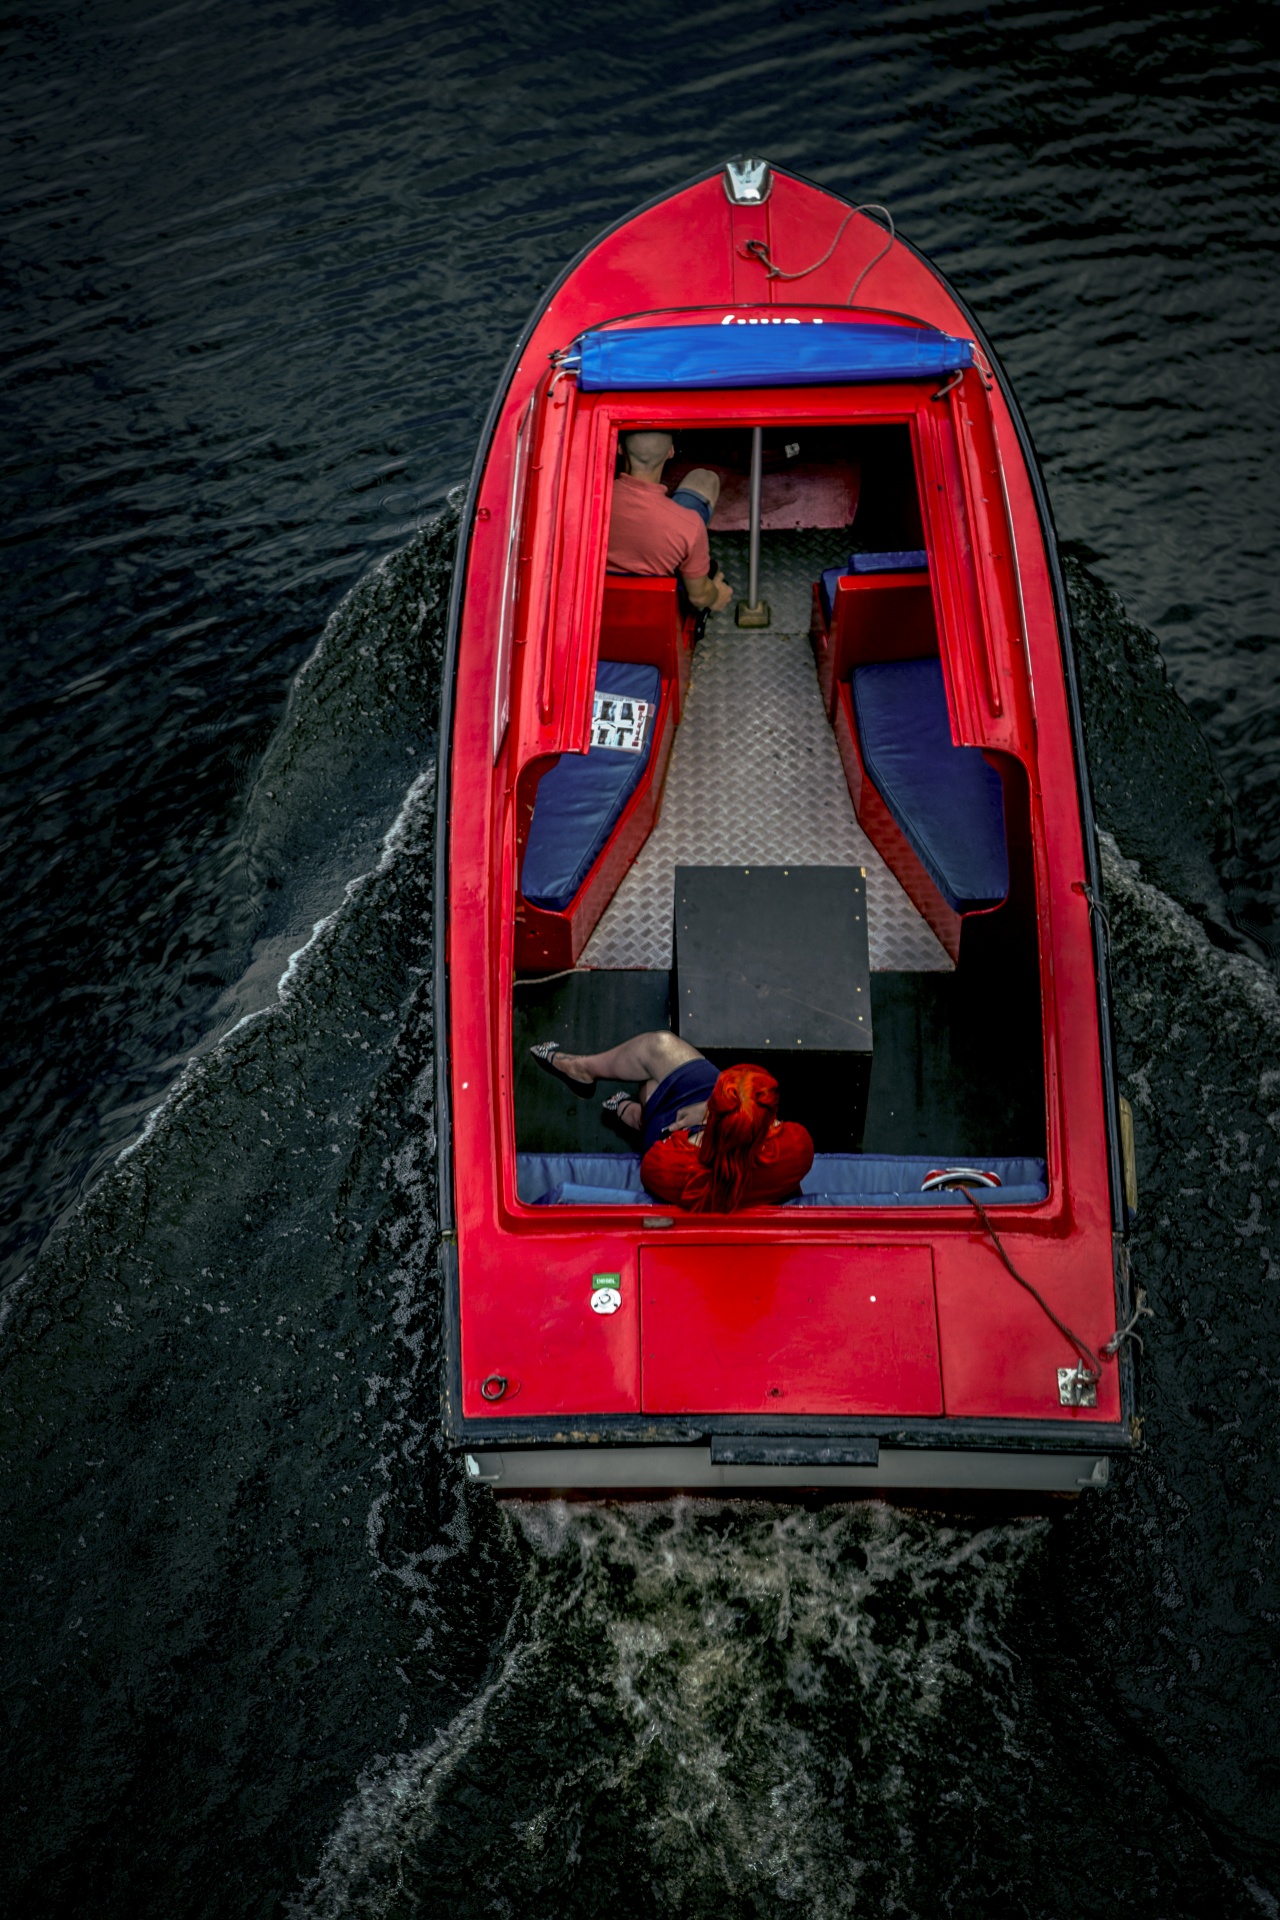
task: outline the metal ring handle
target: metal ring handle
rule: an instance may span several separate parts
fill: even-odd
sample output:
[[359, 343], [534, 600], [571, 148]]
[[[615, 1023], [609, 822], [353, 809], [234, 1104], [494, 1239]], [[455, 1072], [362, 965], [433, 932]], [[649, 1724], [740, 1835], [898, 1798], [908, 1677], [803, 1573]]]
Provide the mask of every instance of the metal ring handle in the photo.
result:
[[482, 1397], [489, 1402], [496, 1402], [501, 1400], [505, 1395], [508, 1389], [509, 1383], [508, 1377], [494, 1372], [482, 1381], [480, 1389]]

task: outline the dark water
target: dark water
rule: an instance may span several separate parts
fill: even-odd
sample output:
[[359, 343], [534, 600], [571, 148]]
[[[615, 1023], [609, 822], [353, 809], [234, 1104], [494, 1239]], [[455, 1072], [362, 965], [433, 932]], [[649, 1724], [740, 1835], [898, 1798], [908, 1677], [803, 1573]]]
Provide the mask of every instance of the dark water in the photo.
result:
[[[1280, 920], [1270, 300], [1276, 239], [1275, 7], [1130, 12], [898, 5], [574, 8], [226, 4], [39, 6], [4, 25], [5, 189], [6, 1105], [10, 1292], [4, 1298], [6, 1882], [21, 1914], [307, 1915], [1272, 1914], [1280, 1911], [1280, 1742], [1276, 1712], [1280, 1006], [1273, 976], [1238, 949], [1230, 918], [1267, 937]], [[1139, 1124], [1147, 1450], [1109, 1492], [1056, 1521], [673, 1503], [632, 1510], [506, 1509], [464, 1487], [437, 1434], [429, 999], [432, 730], [452, 520], [431, 520], [464, 476], [493, 381], [526, 311], [569, 253], [634, 202], [744, 146], [891, 208], [979, 309], [1020, 391], [1068, 540], [1114, 937], [1121, 1066]]]

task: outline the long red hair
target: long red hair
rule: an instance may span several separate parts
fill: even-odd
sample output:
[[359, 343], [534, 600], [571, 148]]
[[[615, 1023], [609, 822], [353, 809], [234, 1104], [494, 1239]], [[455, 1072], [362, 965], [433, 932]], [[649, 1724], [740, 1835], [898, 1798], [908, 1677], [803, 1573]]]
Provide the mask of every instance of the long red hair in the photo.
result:
[[741, 1205], [744, 1187], [755, 1155], [776, 1120], [779, 1097], [777, 1081], [763, 1067], [741, 1064], [722, 1070], [707, 1102], [707, 1111], [698, 1151], [699, 1171], [691, 1177], [685, 1189], [684, 1204], [694, 1211], [729, 1212]]

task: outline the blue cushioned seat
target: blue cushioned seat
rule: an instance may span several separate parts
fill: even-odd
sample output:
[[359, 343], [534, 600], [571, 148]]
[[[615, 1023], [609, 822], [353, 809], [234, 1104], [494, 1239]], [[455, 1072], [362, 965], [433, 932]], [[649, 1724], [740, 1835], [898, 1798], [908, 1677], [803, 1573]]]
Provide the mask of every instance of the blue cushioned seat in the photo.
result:
[[829, 624], [833, 616], [837, 581], [844, 577], [890, 572], [927, 571], [927, 552], [923, 550], [894, 550], [871, 553], [851, 553], [845, 566], [836, 566], [822, 571], [819, 590], [825, 617]]
[[923, 1181], [932, 1172], [950, 1167], [969, 1167], [994, 1174], [1002, 1182], [999, 1187], [978, 1189], [983, 1205], [1035, 1204], [1047, 1198], [1047, 1172], [1044, 1160], [1029, 1157], [911, 1156], [864, 1154], [816, 1155], [813, 1167], [802, 1183], [800, 1197], [786, 1204], [803, 1207], [828, 1206], [906, 1206], [967, 1204], [962, 1191], [921, 1191]]
[[[925, 1177], [940, 1168], [967, 1166], [996, 1174], [1002, 1185], [979, 1191], [984, 1206], [1039, 1203], [1048, 1197], [1045, 1161], [1029, 1157], [915, 1156], [818, 1154], [802, 1184], [800, 1197], [784, 1204], [805, 1207], [965, 1205], [963, 1192], [921, 1192]], [[521, 1201], [545, 1205], [643, 1205], [650, 1201], [640, 1181], [640, 1156], [616, 1152], [596, 1155], [518, 1153], [517, 1186]]]
[[992, 907], [1007, 897], [1009, 878], [1001, 779], [977, 748], [958, 747], [952, 741], [941, 664], [936, 658], [876, 663], [855, 668], [851, 677], [852, 702], [865, 769], [944, 899], [959, 913]]
[[545, 1201], [549, 1194], [567, 1185], [580, 1189], [608, 1190], [617, 1195], [629, 1195], [633, 1203], [647, 1199], [640, 1180], [640, 1156], [630, 1153], [574, 1154], [519, 1152], [517, 1156], [517, 1189], [519, 1198], [527, 1204]]
[[649, 701], [651, 711], [643, 748], [639, 753], [593, 745], [585, 755], [567, 752], [539, 783], [522, 869], [521, 890], [526, 900], [539, 907], [561, 912], [571, 904], [613, 831], [625, 807], [643, 777], [653, 749], [656, 713], [661, 691], [661, 675], [657, 667], [600, 660], [597, 671], [596, 692]]
[[949, 1168], [970, 1168], [995, 1174], [1002, 1186], [990, 1190], [994, 1195], [1011, 1186], [1044, 1185], [1046, 1170], [1044, 1160], [1028, 1157], [993, 1157], [958, 1155], [890, 1155], [866, 1153], [816, 1155], [813, 1168], [801, 1183], [802, 1194], [823, 1192], [853, 1198], [872, 1192], [894, 1191], [903, 1194], [919, 1194], [923, 1181], [931, 1172]]
[[[856, 1193], [805, 1193], [781, 1204], [795, 1208], [844, 1207], [914, 1207], [940, 1205], [968, 1206], [964, 1193], [955, 1189], [928, 1193], [892, 1191]], [[1038, 1204], [1047, 1198], [1047, 1188], [1038, 1182], [1019, 1186], [1005, 1186], [998, 1189], [977, 1189], [983, 1207]]]
[[645, 1192], [572, 1182], [562, 1182], [540, 1195], [533, 1204], [542, 1206], [561, 1205], [592, 1206], [632, 1206], [646, 1203], [649, 1197]]

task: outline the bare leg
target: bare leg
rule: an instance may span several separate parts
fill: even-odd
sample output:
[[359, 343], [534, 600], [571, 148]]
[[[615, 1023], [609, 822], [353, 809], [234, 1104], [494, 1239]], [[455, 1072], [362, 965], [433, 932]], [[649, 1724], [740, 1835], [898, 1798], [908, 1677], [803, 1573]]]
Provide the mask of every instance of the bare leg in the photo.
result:
[[608, 1079], [640, 1082], [640, 1099], [647, 1102], [659, 1082], [678, 1067], [703, 1056], [689, 1043], [670, 1031], [662, 1030], [640, 1034], [611, 1049], [593, 1055], [581, 1056], [562, 1051], [557, 1052], [555, 1062], [557, 1070], [585, 1084]]
[[705, 499], [714, 511], [721, 491], [721, 482], [718, 474], [709, 469], [694, 468], [679, 483], [681, 489], [687, 489]]

